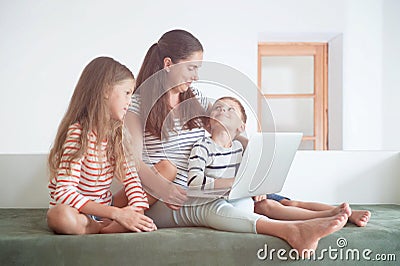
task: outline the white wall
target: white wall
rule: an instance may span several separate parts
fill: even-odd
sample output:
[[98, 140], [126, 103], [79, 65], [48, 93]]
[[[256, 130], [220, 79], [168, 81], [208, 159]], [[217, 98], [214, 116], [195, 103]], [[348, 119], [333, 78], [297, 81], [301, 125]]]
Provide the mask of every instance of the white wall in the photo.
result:
[[381, 67], [382, 41], [381, 37], [382, 19], [382, 5], [381, 1], [357, 1], [348, 1], [346, 15], [346, 26], [344, 34], [344, 45], [343, 56], [344, 72], [343, 76], [344, 82], [344, 89], [343, 93], [344, 103], [344, 128], [348, 137], [343, 140], [344, 147], [351, 147], [357, 149], [363, 149], [366, 142], [370, 149], [379, 149], [381, 145], [381, 101], [382, 97], [381, 78], [382, 72]]
[[[400, 204], [400, 196], [398, 192], [400, 187], [400, 153], [391, 151], [298, 151], [294, 159], [281, 194], [296, 200], [324, 202], [331, 204], [337, 204], [343, 202], [348, 202], [354, 204]], [[2, 183], [0, 187], [0, 208], [48, 208], [49, 196], [47, 187], [48, 181], [46, 164], [47, 154], [4, 155], [0, 154], [0, 164]], [[118, 184], [112, 187], [114, 191], [119, 188]]]
[[306, 201], [324, 202], [334, 204], [345, 202], [356, 204], [391, 203], [400, 204], [400, 197], [399, 193], [400, 183], [400, 153], [393, 151], [298, 151], [293, 162], [281, 194], [291, 198]]
[[[136, 75], [147, 48], [160, 37], [163, 32], [175, 28], [186, 28], [201, 40], [205, 48], [205, 59], [227, 64], [239, 70], [256, 82], [257, 74], [257, 41], [260, 33], [271, 33], [298, 32], [302, 33], [327, 32], [343, 33], [343, 149], [400, 149], [400, 134], [399, 115], [398, 98], [399, 70], [399, 20], [396, 16], [399, 9], [399, 2], [395, 0], [287, 0], [275, 1], [271, 0], [245, 1], [239, 4], [227, 0], [194, 2], [186, 1], [75, 1], [29, 0], [13, 1], [9, 0], [0, 2], [0, 89], [2, 93], [0, 100], [0, 153], [47, 153], [55, 135], [58, 124], [66, 108], [74, 87], [83, 68], [90, 60], [99, 55], [110, 55], [129, 66]], [[256, 91], [249, 91], [249, 99], [255, 107]]]
[[400, 8], [400, 1], [394, 0], [384, 0], [383, 11], [384, 15], [383, 20], [383, 40], [382, 73], [382, 93], [383, 107], [382, 111], [384, 116], [383, 121], [383, 141], [382, 145], [384, 149], [389, 149], [400, 146], [400, 106], [399, 102], [400, 98], [400, 77], [399, 73], [400, 55], [400, 18], [399, 14]]

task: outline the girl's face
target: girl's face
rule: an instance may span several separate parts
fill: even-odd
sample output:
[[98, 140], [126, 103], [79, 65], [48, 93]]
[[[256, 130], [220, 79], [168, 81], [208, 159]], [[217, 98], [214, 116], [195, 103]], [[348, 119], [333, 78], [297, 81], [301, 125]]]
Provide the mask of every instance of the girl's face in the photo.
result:
[[203, 59], [203, 51], [194, 52], [194, 53], [186, 59], [178, 61], [176, 64], [172, 64], [169, 68], [168, 73], [168, 80], [171, 88], [171, 92], [175, 92], [179, 93], [187, 91], [193, 81], [198, 80], [198, 68], [201, 67], [201, 62]]
[[242, 115], [240, 111], [240, 106], [234, 101], [228, 99], [224, 99], [218, 101], [213, 105], [210, 116], [210, 123], [212, 129], [219, 124], [224, 126], [226, 129], [236, 131], [242, 131], [242, 127], [244, 130], [244, 123], [242, 119]]
[[117, 120], [122, 121], [128, 109], [129, 105], [131, 101], [131, 97], [134, 89], [135, 83], [134, 79], [127, 79], [121, 81], [114, 85], [112, 89], [110, 94], [105, 96], [108, 97], [108, 103], [109, 109], [111, 116], [111, 118]]

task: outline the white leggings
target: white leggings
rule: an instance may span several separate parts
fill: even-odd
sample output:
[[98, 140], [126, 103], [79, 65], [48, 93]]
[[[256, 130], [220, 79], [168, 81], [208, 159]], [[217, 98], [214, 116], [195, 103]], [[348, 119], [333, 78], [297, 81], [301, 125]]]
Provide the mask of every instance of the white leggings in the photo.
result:
[[257, 233], [256, 228], [256, 224], [257, 220], [265, 216], [260, 215], [253, 212], [254, 208], [254, 201], [250, 198], [246, 198], [242, 199], [230, 201], [222, 199], [213, 200], [211, 202], [199, 205], [195, 202], [190, 205], [181, 207], [178, 211], [174, 211], [167, 207], [164, 203], [159, 201], [152, 205], [150, 209], [146, 211], [146, 215], [153, 219], [158, 228], [179, 227], [201, 226], [208, 227], [223, 231]]

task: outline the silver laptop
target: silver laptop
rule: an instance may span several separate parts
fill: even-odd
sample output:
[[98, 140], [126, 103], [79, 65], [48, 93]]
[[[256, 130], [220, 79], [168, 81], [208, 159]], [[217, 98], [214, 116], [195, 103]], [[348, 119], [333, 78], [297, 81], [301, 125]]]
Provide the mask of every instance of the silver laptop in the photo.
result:
[[241, 163], [234, 181], [232, 188], [200, 190], [190, 189], [187, 190], [188, 197], [211, 198], [224, 198], [230, 200], [247, 197], [275, 193], [280, 192], [282, 189], [291, 165], [302, 138], [303, 133], [281, 132], [276, 133], [256, 133], [250, 138]]

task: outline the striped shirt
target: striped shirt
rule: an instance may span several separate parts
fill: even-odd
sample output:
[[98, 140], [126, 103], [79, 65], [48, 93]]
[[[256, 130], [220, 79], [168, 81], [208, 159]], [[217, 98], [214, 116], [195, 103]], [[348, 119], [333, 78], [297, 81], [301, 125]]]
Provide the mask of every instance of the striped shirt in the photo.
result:
[[[90, 200], [101, 204], [110, 205], [112, 201], [112, 194], [110, 190], [112, 180], [114, 176], [113, 167], [113, 162], [109, 162], [105, 156], [100, 160], [98, 151], [96, 145], [97, 140], [96, 135], [93, 131], [88, 133], [88, 147], [82, 158], [73, 161], [68, 159], [68, 155], [79, 148], [80, 144], [79, 140], [82, 133], [82, 128], [77, 122], [69, 127], [66, 140], [63, 146], [63, 152], [60, 163], [56, 176], [51, 179], [48, 186], [50, 194], [50, 207], [60, 204], [66, 204], [79, 210]], [[126, 167], [127, 170], [125, 178], [122, 182], [127, 196], [129, 205], [145, 209], [149, 207], [146, 195], [142, 188], [140, 180], [134, 167]], [[108, 143], [104, 140], [101, 144], [101, 151], [104, 152]], [[68, 175], [68, 165], [70, 165], [71, 171]]]
[[218, 145], [209, 137], [204, 137], [193, 145], [193, 148], [190, 155], [189, 160], [188, 186], [191, 188], [200, 189], [213, 189], [215, 179], [220, 178], [231, 178], [235, 177], [242, 159], [243, 147], [239, 141], [233, 140], [231, 148], [226, 148]]
[[[164, 138], [160, 139], [146, 131], [143, 138], [143, 149], [142, 158], [144, 163], [151, 166], [157, 163], [161, 160], [168, 160], [177, 166], [177, 176], [173, 183], [186, 187], [187, 185], [188, 159], [193, 145], [196, 141], [205, 136], [205, 130], [202, 128], [195, 128], [191, 130], [183, 129], [183, 126], [179, 119], [175, 119], [175, 124], [173, 130], [168, 132], [168, 138]], [[138, 115], [141, 115], [140, 107], [141, 101], [140, 94], [133, 94], [131, 104], [128, 110]], [[200, 93], [201, 92], [191, 86], [191, 89], [202, 106], [206, 110], [210, 101]]]

